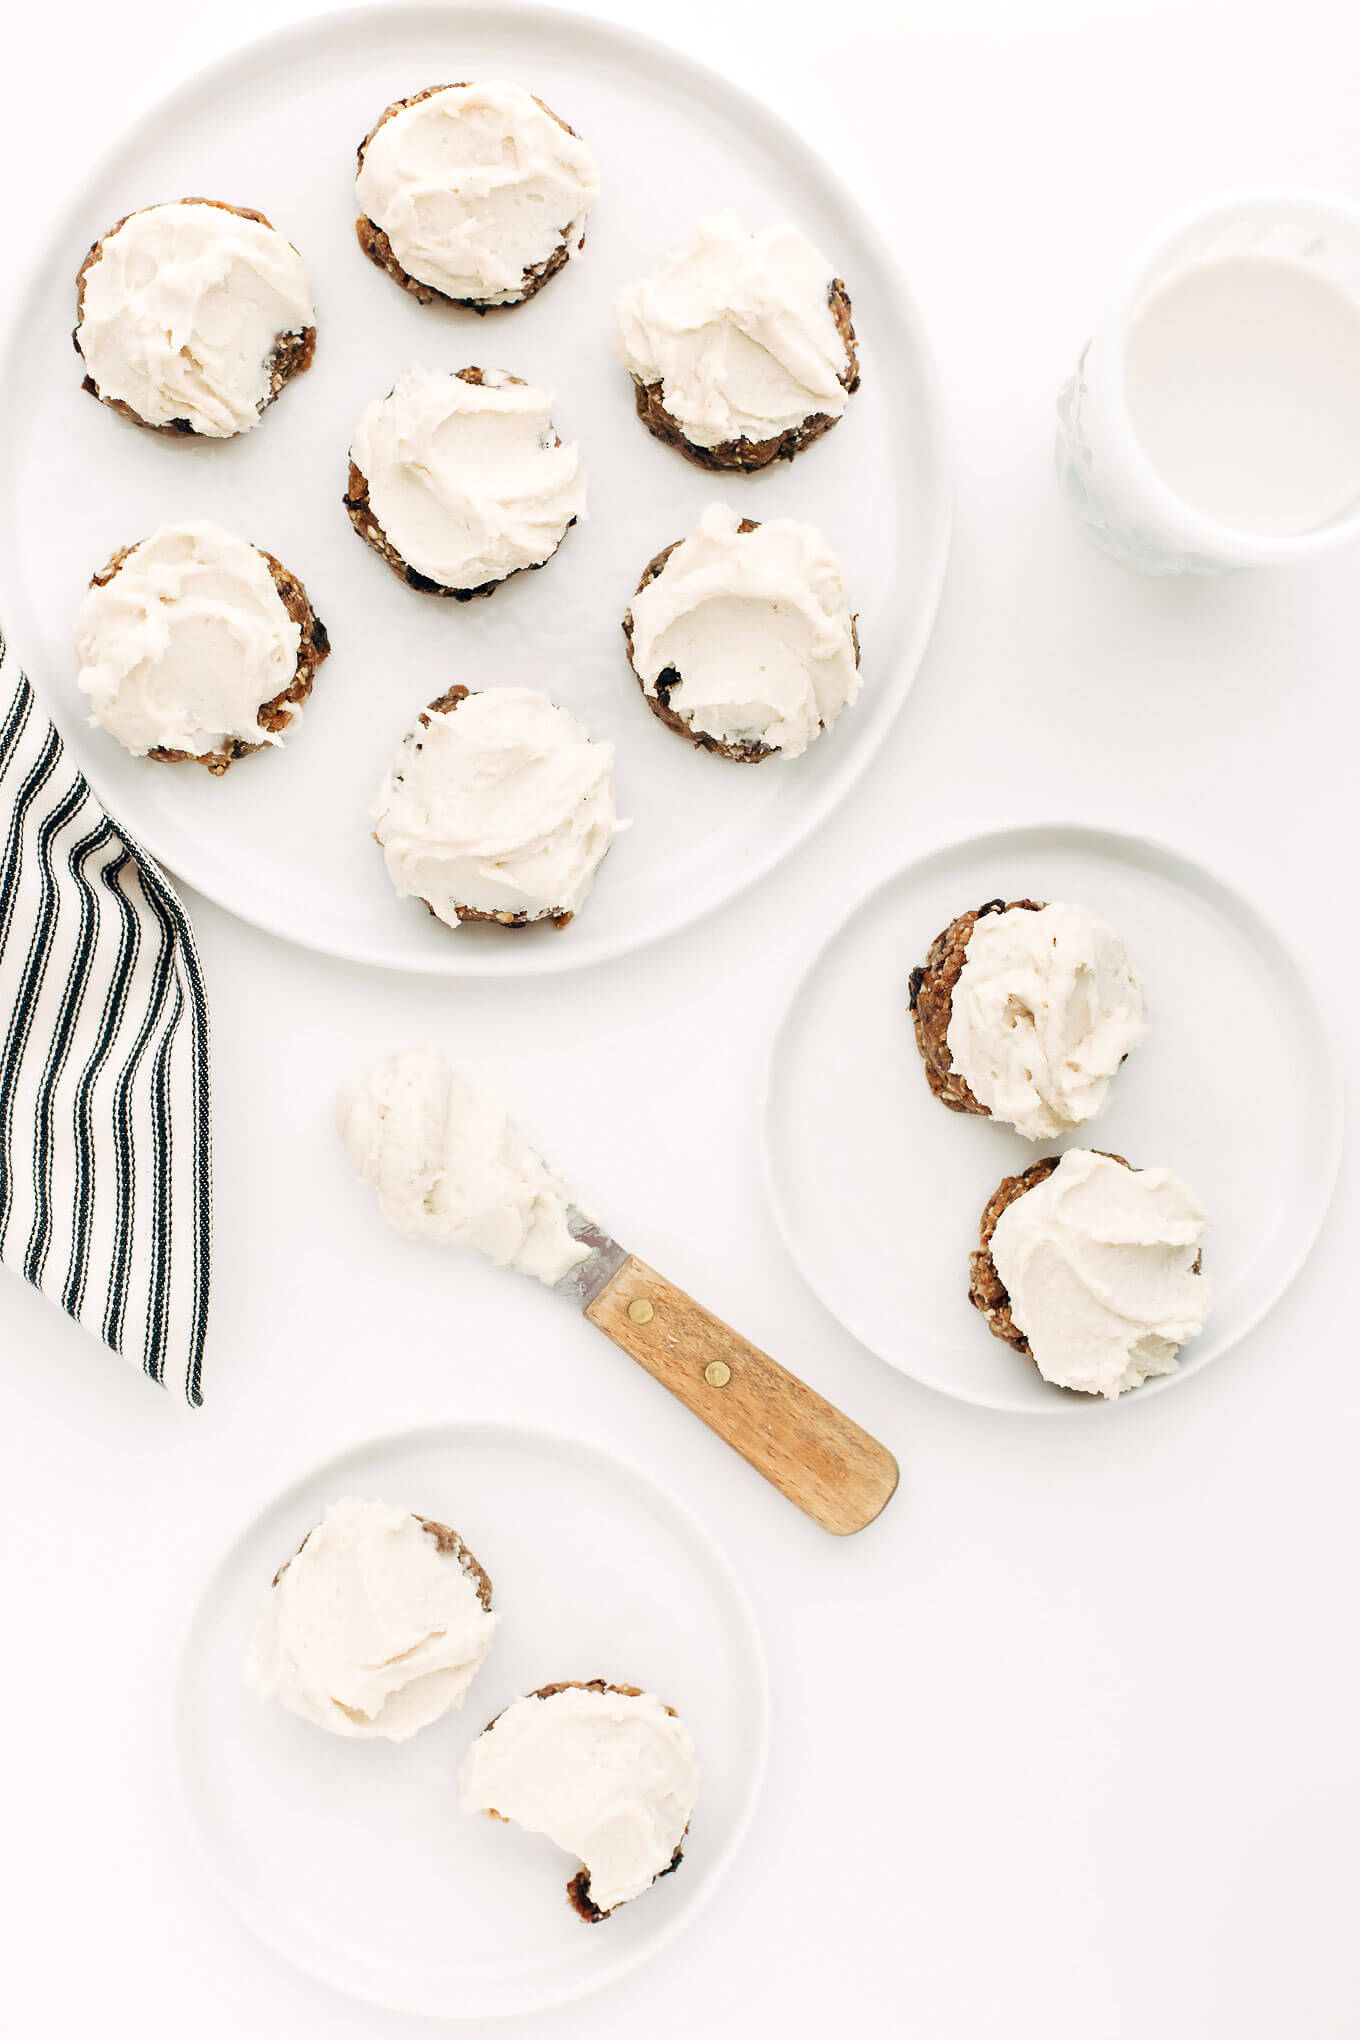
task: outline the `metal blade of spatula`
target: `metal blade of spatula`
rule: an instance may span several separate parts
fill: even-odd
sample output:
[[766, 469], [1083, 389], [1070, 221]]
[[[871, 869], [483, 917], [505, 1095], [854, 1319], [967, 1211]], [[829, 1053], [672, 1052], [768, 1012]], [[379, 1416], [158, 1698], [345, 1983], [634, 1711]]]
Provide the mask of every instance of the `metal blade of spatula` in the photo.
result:
[[791, 1501], [832, 1534], [847, 1535], [864, 1527], [880, 1513], [896, 1489], [900, 1472], [892, 1453], [848, 1417], [607, 1235], [573, 1205], [567, 1215], [571, 1236], [591, 1252], [554, 1285], [557, 1292], [691, 1410]]

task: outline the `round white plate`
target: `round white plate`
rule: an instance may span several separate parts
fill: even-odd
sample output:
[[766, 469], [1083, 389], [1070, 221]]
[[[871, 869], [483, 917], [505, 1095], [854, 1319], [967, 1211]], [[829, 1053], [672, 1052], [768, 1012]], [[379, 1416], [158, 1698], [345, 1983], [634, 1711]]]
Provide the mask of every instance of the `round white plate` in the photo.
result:
[[[254, 1519], [207, 1582], [188, 1634], [175, 1706], [180, 1771], [192, 1823], [227, 1898], [271, 1947], [330, 1985], [391, 2008], [450, 2018], [534, 2012], [585, 1994], [628, 1972], [674, 1939], [719, 1884], [746, 1831], [767, 1758], [768, 1698], [764, 1658], [745, 1596], [709, 1538], [640, 1472], [571, 1437], [491, 1422], [426, 1427], [366, 1444], [314, 1470]], [[490, 1574], [502, 1623], [465, 1706], [401, 1745], [336, 1739], [248, 1691], [241, 1672], [259, 1600], [275, 1572], [334, 1500], [355, 1495], [405, 1506], [455, 1527]], [[513, 1696], [558, 1679], [600, 1677], [657, 1691], [691, 1727], [701, 1767], [701, 1791], [680, 1869], [603, 1923], [587, 1927], [569, 1907], [564, 1886], [577, 1865], [545, 1838], [457, 1810], [456, 1774], [464, 1747]]]
[[[968, 1266], [984, 1204], [1002, 1177], [1063, 1146], [1101, 1146], [1142, 1165], [1167, 1165], [1196, 1190], [1214, 1222], [1204, 1253], [1214, 1287], [1212, 1314], [1176, 1370], [1133, 1393], [1154, 1395], [1209, 1364], [1254, 1326], [1298, 1271], [1323, 1221], [1339, 1160], [1342, 1102], [1324, 1029], [1295, 961], [1249, 903], [1185, 857], [1149, 842], [1077, 826], [1012, 829], [947, 847], [909, 866], [867, 897], [821, 951], [797, 993], [773, 1049], [764, 1119], [767, 1183], [787, 1248], [824, 1303], [864, 1345], [915, 1379], [972, 1404], [1038, 1414], [1108, 1405], [1047, 1385], [1030, 1362], [992, 1336], [967, 1300]], [[951, 1113], [929, 1093], [907, 1009], [909, 973], [956, 914], [997, 896], [1069, 900], [1088, 907], [1121, 930], [1149, 995], [1150, 1033], [1119, 1073], [1106, 1114], [1066, 1141], [1032, 1144], [990, 1120]]]
[[[915, 308], [860, 209], [794, 133], [742, 92], [659, 45], [567, 12], [497, 6], [383, 6], [330, 16], [255, 45], [204, 74], [146, 119], [89, 183], [17, 311], [0, 382], [0, 614], [31, 677], [100, 797], [152, 852], [207, 896], [274, 933], [359, 962], [447, 974], [536, 974], [620, 954], [702, 917], [768, 870], [811, 832], [857, 780], [901, 707], [926, 643], [944, 574], [949, 518], [933, 372]], [[303, 578], [335, 644], [300, 726], [281, 751], [250, 756], [217, 782], [200, 769], [134, 759], [85, 721], [71, 653], [71, 618], [93, 570], [160, 521], [206, 514], [273, 552]], [[368, 805], [399, 739], [421, 707], [455, 683], [539, 686], [616, 746], [619, 810], [635, 824], [614, 846], [584, 912], [565, 930], [443, 929], [418, 903], [396, 900], [369, 831]], [[700, 215], [730, 206], [751, 226], [791, 218], [847, 279], [863, 344], [863, 385], [833, 433], [794, 461], [757, 476], [710, 477], [652, 438], [635, 418], [630, 379], [612, 355], [614, 295], [683, 241]], [[653, 718], [627, 665], [620, 621], [644, 565], [720, 497], [758, 518], [789, 514], [818, 524], [847, 565], [865, 652], [861, 702], [801, 760], [745, 768], [694, 750]], [[316, 362], [249, 435], [219, 444], [170, 439], [128, 425], [84, 393], [71, 339], [76, 272], [90, 244], [128, 210], [192, 193], [260, 208], [299, 246], [314, 276], [320, 333]], [[524, 308], [488, 315], [416, 304], [361, 255], [354, 234], [354, 148], [389, 102], [429, 84], [481, 74], [519, 79], [572, 122], [598, 154], [604, 183], [583, 254]], [[500, 366], [554, 389], [558, 430], [581, 445], [590, 476], [590, 514], [548, 565], [467, 606], [409, 591], [353, 533], [342, 505], [350, 434], [365, 406], [409, 366], [453, 367]]]

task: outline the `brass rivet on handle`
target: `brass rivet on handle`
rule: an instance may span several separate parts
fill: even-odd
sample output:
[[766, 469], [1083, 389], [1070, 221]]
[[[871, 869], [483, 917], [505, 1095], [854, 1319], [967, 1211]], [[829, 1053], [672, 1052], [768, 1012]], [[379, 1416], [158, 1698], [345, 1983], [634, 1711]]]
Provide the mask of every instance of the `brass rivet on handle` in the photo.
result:
[[627, 1306], [628, 1316], [635, 1324], [646, 1324], [654, 1318], [654, 1309], [652, 1303], [645, 1298], [635, 1298]]
[[711, 1386], [719, 1388], [726, 1386], [731, 1380], [731, 1369], [723, 1360], [713, 1360], [704, 1368], [704, 1379]]

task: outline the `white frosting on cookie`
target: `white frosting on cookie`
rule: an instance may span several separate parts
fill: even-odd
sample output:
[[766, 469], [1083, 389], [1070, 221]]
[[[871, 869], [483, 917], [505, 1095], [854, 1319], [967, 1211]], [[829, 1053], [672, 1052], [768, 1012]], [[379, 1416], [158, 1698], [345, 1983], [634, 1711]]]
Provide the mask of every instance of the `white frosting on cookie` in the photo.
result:
[[483, 1607], [475, 1580], [455, 1553], [442, 1551], [413, 1514], [377, 1501], [344, 1500], [331, 1507], [262, 1598], [245, 1670], [247, 1682], [260, 1697], [277, 1699], [286, 1709], [341, 1737], [403, 1741], [462, 1702], [488, 1651], [500, 1618]]
[[698, 1793], [698, 1771], [691, 1736], [657, 1697], [569, 1687], [548, 1697], [527, 1696], [513, 1701], [467, 1749], [460, 1772], [460, 1808], [465, 1812], [493, 1812], [551, 1840], [588, 1867], [588, 1898], [602, 1913], [638, 1896], [668, 1867], [684, 1836]]
[[612, 743], [593, 741], [570, 713], [530, 688], [506, 687], [471, 693], [450, 710], [426, 713], [405, 738], [370, 810], [398, 896], [419, 898], [453, 928], [459, 906], [494, 915], [553, 918], [579, 910], [620, 823], [615, 812]]
[[[258, 724], [258, 709], [288, 688], [295, 677], [301, 637], [299, 624], [288, 614], [266, 561], [255, 547], [208, 521], [165, 525], [131, 549], [108, 583], [91, 586], [76, 615], [75, 632], [79, 686], [92, 704], [91, 724], [106, 729], [135, 756], [164, 748], [201, 755], [217, 751], [230, 739], [277, 746], [285, 732], [268, 732]], [[286, 704], [292, 723], [301, 712], [296, 705]]]
[[224, 439], [254, 427], [270, 395], [270, 361], [279, 340], [316, 323], [309, 277], [298, 251], [276, 229], [213, 204], [178, 202], [137, 211], [104, 238], [86, 275], [76, 339], [99, 396], [121, 400], [151, 426], [184, 419], [201, 435]]
[[681, 676], [669, 693], [669, 707], [694, 729], [726, 743], [760, 743], [794, 758], [857, 697], [860, 685], [853, 621], [842, 568], [816, 529], [787, 518], [770, 519], [742, 534], [739, 513], [717, 502], [706, 509], [697, 527], [671, 554], [659, 575], [632, 598], [632, 659], [646, 690], [655, 696], [660, 675], [671, 668]]
[[386, 233], [396, 259], [407, 274], [452, 299], [483, 304], [510, 304], [522, 297], [527, 272], [549, 259], [561, 245], [573, 252], [582, 242], [586, 217], [600, 190], [598, 168], [588, 148], [518, 85], [495, 81], [448, 85], [385, 119], [366, 145], [356, 187], [360, 211]]
[[1112, 1398], [1176, 1367], [1179, 1347], [1201, 1331], [1212, 1299], [1209, 1278], [1193, 1272], [1209, 1222], [1192, 1193], [1165, 1168], [1133, 1170], [1102, 1154], [1077, 1149], [1065, 1152], [1054, 1172], [1003, 1210], [992, 1237], [991, 1252], [998, 1276], [1009, 1293], [1012, 1318], [1029, 1342], [1033, 1357], [1045, 1379], [1067, 1387]]
[[1102, 1113], [1108, 1101], [1111, 1083], [1124, 1057], [1146, 1034], [1145, 995], [1118, 932], [1084, 908], [1055, 901], [1036, 911], [1018, 907], [979, 918], [968, 940], [963, 967], [952, 996], [947, 1042], [952, 1061], [981, 1105], [1029, 1139], [1050, 1139]]
[[831, 311], [829, 297], [835, 274], [830, 263], [792, 226], [778, 225], [749, 235], [732, 213], [702, 219], [688, 244], [655, 273], [624, 288], [615, 303], [621, 356], [637, 382], [661, 385], [662, 404], [692, 444], [709, 449], [741, 438], [758, 443], [799, 427], [814, 415], [841, 416], [846, 404], [847, 349]]
[[566, 1183], [529, 1147], [497, 1101], [468, 1087], [454, 1072], [439, 1049], [421, 1048], [401, 1053], [343, 1089], [337, 1102], [337, 1123], [349, 1160], [361, 1178], [376, 1190], [383, 1218], [409, 1238], [481, 1251], [498, 1266], [509, 1266], [552, 1286], [590, 1251], [569, 1235], [567, 1213], [574, 1200]]
[[367, 482], [370, 508], [387, 539], [408, 565], [444, 588], [473, 589], [548, 560], [570, 524], [586, 516], [586, 481], [577, 446], [558, 442], [551, 418], [552, 394], [489, 369], [479, 385], [450, 372], [413, 369], [402, 376], [390, 394], [369, 405], [355, 434], [350, 456]]

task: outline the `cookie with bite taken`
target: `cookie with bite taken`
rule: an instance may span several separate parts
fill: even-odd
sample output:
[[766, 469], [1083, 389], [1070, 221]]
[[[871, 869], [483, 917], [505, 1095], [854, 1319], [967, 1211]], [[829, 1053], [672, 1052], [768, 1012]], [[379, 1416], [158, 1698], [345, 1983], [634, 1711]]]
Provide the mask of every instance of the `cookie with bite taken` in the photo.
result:
[[468, 1748], [459, 1774], [460, 1806], [546, 1835], [581, 1863], [566, 1885], [569, 1903], [584, 1922], [597, 1925], [679, 1866], [698, 1790], [698, 1771], [692, 1738], [672, 1707], [638, 1688], [595, 1679], [548, 1684], [511, 1702]]

